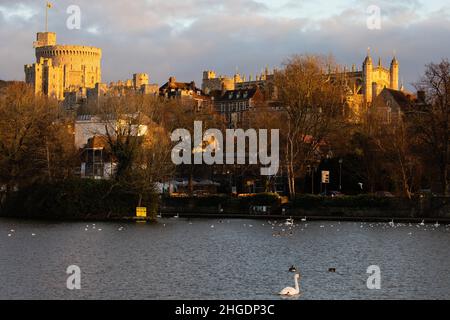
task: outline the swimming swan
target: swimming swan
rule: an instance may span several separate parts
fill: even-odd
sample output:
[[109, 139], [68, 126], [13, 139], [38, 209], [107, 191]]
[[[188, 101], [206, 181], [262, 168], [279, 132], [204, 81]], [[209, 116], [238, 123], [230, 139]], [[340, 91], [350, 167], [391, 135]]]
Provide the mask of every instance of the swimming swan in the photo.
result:
[[298, 280], [300, 279], [300, 274], [295, 274], [294, 278], [295, 284], [295, 288], [289, 287], [284, 288], [279, 294], [279, 295], [288, 296], [293, 296], [298, 295], [300, 291], [299, 286]]

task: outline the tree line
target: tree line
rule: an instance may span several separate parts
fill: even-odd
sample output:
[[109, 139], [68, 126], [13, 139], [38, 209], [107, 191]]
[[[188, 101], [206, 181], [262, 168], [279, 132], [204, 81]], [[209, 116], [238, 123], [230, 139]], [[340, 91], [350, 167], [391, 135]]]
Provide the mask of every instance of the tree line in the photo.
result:
[[[357, 192], [357, 181], [364, 185], [364, 193], [385, 190], [409, 198], [422, 189], [432, 189], [441, 194], [448, 195], [449, 189], [448, 169], [449, 157], [450, 66], [448, 59], [427, 65], [423, 76], [415, 86], [426, 95], [422, 104], [412, 103], [403, 110], [399, 121], [387, 123], [371, 104], [364, 107], [362, 121], [356, 122], [348, 121], [347, 99], [348, 83], [344, 75], [331, 77], [328, 70], [334, 70], [337, 66], [332, 57], [313, 55], [300, 55], [289, 58], [274, 76], [276, 107], [266, 102], [259, 103], [257, 107], [248, 111], [248, 128], [280, 129], [280, 148], [281, 172], [285, 178], [289, 195], [309, 192], [303, 181], [325, 162], [343, 159], [345, 176], [353, 182], [347, 186], [348, 191]], [[80, 151], [74, 148], [74, 123], [79, 114], [96, 114], [104, 120], [106, 131], [104, 138], [106, 146], [117, 164], [111, 188], [126, 188], [139, 195], [139, 203], [145, 195], [154, 191], [155, 183], [170, 180], [176, 172], [184, 174], [191, 182], [196, 171], [205, 169], [194, 165], [184, 165], [178, 168], [171, 163], [170, 156], [173, 145], [169, 134], [178, 127], [193, 130], [194, 120], [203, 120], [204, 127], [223, 129], [227, 126], [213, 107], [198, 112], [193, 104], [130, 92], [124, 95], [105, 97], [92, 104], [85, 105], [76, 112], [65, 110], [56, 100], [35, 94], [31, 88], [21, 82], [0, 87], [0, 189], [3, 195], [13, 192], [37, 183], [58, 182], [77, 178], [76, 168], [80, 166]], [[253, 174], [256, 168], [241, 165], [238, 170], [242, 176]], [[141, 127], [146, 129], [146, 135], [135, 134]], [[268, 176], [266, 185], [269, 192], [271, 180]], [[222, 172], [231, 172], [231, 168], [221, 168]]]

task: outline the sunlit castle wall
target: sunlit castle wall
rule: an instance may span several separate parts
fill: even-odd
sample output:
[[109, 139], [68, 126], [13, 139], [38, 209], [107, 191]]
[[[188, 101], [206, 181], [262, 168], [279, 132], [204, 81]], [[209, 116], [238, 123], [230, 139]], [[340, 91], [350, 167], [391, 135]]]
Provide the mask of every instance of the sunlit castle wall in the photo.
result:
[[54, 67], [63, 67], [63, 86], [65, 91], [69, 91], [76, 90], [80, 88], [95, 88], [96, 83], [101, 83], [101, 62], [102, 52], [99, 48], [84, 46], [62, 45], [56, 45], [52, 46], [36, 47], [36, 58], [38, 62], [42, 58], [47, 59], [51, 59]]

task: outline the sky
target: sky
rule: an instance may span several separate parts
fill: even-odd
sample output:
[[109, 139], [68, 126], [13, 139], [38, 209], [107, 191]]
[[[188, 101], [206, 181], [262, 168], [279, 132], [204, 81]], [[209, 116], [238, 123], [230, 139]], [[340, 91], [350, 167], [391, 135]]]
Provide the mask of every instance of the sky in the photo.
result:
[[[450, 0], [337, 0], [333, 1], [317, 0], [123, 0], [52, 0], [53, 8], [49, 10], [49, 31], [56, 32], [59, 44], [89, 45], [103, 48], [102, 71], [102, 82], [131, 79], [133, 73], [144, 72], [150, 74], [150, 81], [162, 85], [172, 75], [179, 81], [188, 82], [194, 80], [200, 86], [203, 70], [214, 70], [219, 75], [231, 75], [238, 71], [245, 75], [260, 73], [266, 66], [279, 68], [293, 54], [314, 54], [333, 55], [338, 63], [349, 66], [353, 64], [360, 68], [369, 48], [375, 62], [380, 55], [384, 65], [388, 67], [395, 51], [400, 64], [400, 77], [406, 88], [412, 90], [412, 84], [419, 80], [426, 64], [450, 56]], [[0, 0], [0, 80], [24, 80], [23, 65], [35, 62], [34, 51], [32, 45], [37, 32], [45, 30], [45, 0]], [[73, 4], [80, 8], [81, 22], [80, 29], [69, 29], [66, 24], [69, 16], [66, 9]], [[374, 5], [380, 8], [380, 29], [368, 28], [367, 21], [371, 13], [366, 10]]]

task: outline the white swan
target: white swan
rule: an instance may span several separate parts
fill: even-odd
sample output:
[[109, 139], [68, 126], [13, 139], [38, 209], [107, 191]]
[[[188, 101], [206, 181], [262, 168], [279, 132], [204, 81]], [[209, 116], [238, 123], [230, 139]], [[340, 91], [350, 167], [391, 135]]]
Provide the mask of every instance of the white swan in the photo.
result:
[[293, 296], [298, 295], [300, 291], [299, 286], [298, 280], [300, 279], [300, 274], [295, 274], [294, 278], [295, 284], [295, 288], [289, 287], [284, 288], [279, 294], [279, 295], [286, 296]]
[[288, 219], [285, 220], [287, 221], [283, 224], [286, 226], [293, 226], [294, 224], [294, 220], [292, 217]]
[[422, 226], [425, 226], [425, 222], [423, 219], [422, 222], [418, 225]]

